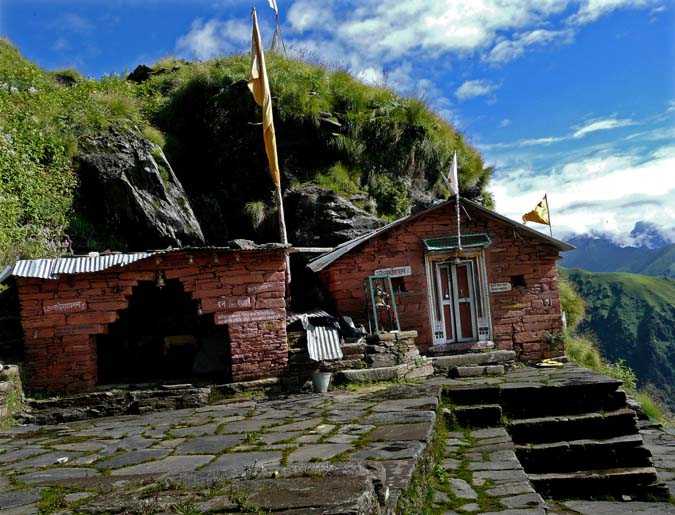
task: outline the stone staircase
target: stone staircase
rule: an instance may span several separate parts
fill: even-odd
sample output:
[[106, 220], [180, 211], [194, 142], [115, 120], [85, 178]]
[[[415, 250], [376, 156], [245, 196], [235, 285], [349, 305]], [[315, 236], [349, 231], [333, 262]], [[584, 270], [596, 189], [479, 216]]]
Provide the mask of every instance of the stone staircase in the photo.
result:
[[516, 359], [516, 353], [513, 351], [505, 351], [474, 352], [463, 354], [456, 354], [438, 355], [431, 358], [434, 368], [436, 374], [446, 374], [450, 377], [454, 378], [488, 376], [497, 376], [504, 375], [506, 369], [512, 366]]
[[649, 450], [644, 447], [634, 411], [627, 407], [625, 393], [619, 389], [621, 382], [571, 365], [558, 369], [540, 370], [529, 368], [517, 369], [493, 382], [464, 380], [445, 386], [446, 398], [452, 404], [455, 420], [462, 425], [481, 427], [503, 424], [513, 439], [517, 456], [535, 489], [545, 497], [557, 499], [626, 498], [645, 500], [668, 499], [668, 489], [658, 481]]

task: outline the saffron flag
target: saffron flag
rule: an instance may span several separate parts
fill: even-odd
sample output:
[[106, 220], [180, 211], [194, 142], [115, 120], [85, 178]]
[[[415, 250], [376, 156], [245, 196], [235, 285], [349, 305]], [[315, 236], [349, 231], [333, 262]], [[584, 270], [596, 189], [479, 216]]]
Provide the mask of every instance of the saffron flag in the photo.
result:
[[523, 223], [529, 222], [527, 221], [548, 225], [550, 225], [550, 220], [548, 204], [546, 194], [543, 199], [539, 202], [533, 210], [524, 214], [522, 217]]
[[255, 9], [252, 12], [253, 23], [252, 40], [252, 64], [250, 78], [248, 85], [256, 103], [262, 107], [262, 120], [264, 144], [269, 166], [270, 173], [274, 184], [279, 191], [281, 186], [273, 115], [272, 102], [266, 67], [262, 42]]

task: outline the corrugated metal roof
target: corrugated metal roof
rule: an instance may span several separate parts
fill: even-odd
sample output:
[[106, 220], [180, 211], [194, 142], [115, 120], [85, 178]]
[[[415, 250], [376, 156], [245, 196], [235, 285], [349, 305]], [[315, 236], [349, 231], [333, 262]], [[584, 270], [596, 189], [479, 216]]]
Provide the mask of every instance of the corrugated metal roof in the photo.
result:
[[[456, 202], [454, 199], [450, 199], [439, 203], [425, 210], [406, 216], [372, 232], [344, 243], [335, 248], [333, 251], [323, 255], [312, 261], [307, 265], [310, 270], [317, 272], [322, 270], [355, 248], [369, 240], [397, 226], [411, 221], [430, 212], [443, 207], [450, 203]], [[517, 229], [537, 238], [541, 239], [562, 251], [566, 251], [573, 250], [575, 247], [567, 243], [546, 235], [536, 230], [489, 209], [477, 203], [461, 197], [461, 203], [467, 206], [475, 208], [490, 217], [506, 223]]]
[[321, 326], [314, 326], [309, 320], [307, 315], [303, 314], [300, 319], [307, 336], [307, 348], [310, 359], [317, 362], [342, 359], [343, 355], [340, 344], [340, 336], [337, 328]]
[[102, 254], [94, 253], [84, 256], [73, 256], [24, 260], [19, 260], [15, 264], [4, 269], [0, 275], [0, 283], [12, 276], [51, 279], [56, 279], [59, 275], [63, 275], [98, 272], [117, 266], [123, 267], [135, 262], [155, 255], [186, 251], [220, 251], [225, 252], [263, 250], [275, 250], [288, 249], [288, 245], [273, 243], [257, 245], [247, 240], [234, 240], [232, 246], [212, 246], [173, 248], [130, 253], [118, 253]]
[[[460, 239], [458, 236], [449, 236], [440, 238], [424, 239], [423, 242], [426, 250], [431, 252], [436, 251], [441, 251], [457, 249], [459, 245], [458, 243]], [[462, 248], [467, 248], [484, 247], [489, 245], [491, 241], [488, 235], [484, 233], [472, 234], [461, 235], [461, 242]]]
[[296, 322], [302, 318], [303, 316], [307, 316], [308, 319], [317, 318], [334, 318], [334, 316], [323, 310], [315, 310], [305, 313], [295, 313], [287, 312], [287, 316], [286, 320], [288, 325]]

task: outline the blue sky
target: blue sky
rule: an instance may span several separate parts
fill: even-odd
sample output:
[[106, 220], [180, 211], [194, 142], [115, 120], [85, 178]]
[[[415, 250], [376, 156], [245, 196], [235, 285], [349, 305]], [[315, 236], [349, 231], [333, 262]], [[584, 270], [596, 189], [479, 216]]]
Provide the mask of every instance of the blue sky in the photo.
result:
[[[460, 129], [497, 169], [491, 186], [499, 211], [515, 218], [533, 206], [548, 191], [555, 233], [603, 231], [625, 241], [636, 220], [654, 221], [673, 238], [675, 214], [675, 4], [661, 0], [278, 0], [285, 41], [290, 52], [332, 66], [346, 67], [364, 81], [387, 85], [403, 94], [421, 98]], [[257, 3], [266, 36], [271, 38], [273, 17], [266, 0], [78, 0], [0, 0], [0, 30], [29, 58], [49, 69], [73, 67], [90, 76], [124, 72], [171, 54], [196, 60], [246, 50], [250, 42], [249, 11], [252, 3]]]

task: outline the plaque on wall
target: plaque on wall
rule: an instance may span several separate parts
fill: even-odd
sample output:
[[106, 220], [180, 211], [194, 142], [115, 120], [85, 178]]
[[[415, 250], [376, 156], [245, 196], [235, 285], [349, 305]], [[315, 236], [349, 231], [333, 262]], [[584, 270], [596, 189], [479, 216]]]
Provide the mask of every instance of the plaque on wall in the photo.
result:
[[491, 283], [489, 286], [489, 292], [494, 293], [507, 292], [512, 290], [512, 286], [510, 282], [501, 282], [499, 283]]
[[403, 277], [412, 275], [411, 267], [408, 265], [406, 266], [378, 269], [374, 271], [374, 275], [378, 276], [399, 277]]

